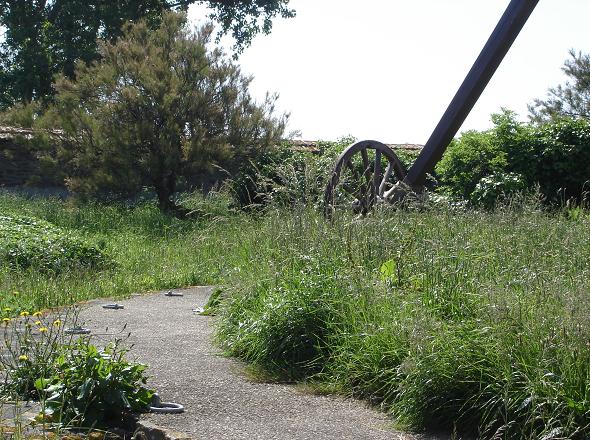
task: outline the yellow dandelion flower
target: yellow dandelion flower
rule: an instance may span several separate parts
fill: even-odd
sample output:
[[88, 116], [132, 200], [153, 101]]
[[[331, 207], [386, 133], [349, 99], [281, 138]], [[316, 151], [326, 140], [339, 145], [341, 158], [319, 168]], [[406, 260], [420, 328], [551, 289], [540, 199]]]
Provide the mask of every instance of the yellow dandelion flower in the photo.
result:
[[37, 317], [41, 316], [42, 313], [39, 311], [35, 312], [34, 312], [32, 316], [35, 317]]
[[61, 324], [62, 323], [61, 320], [58, 319], [54, 321], [53, 324], [55, 327], [59, 327]]
[[27, 311], [22, 311], [20, 314], [21, 317], [26, 317], [30, 315], [31, 314]]
[[41, 326], [42, 324], [42, 322], [38, 320], [33, 323], [38, 326]]
[[41, 327], [37, 330], [41, 333], [46, 333], [48, 330], [48, 328], [46, 327]]
[[19, 361], [27, 361], [28, 359], [29, 358], [25, 355], [20, 355], [18, 358]]
[[4, 308], [3, 311], [6, 312], [10, 312], [13, 310], [10, 308]]
[[3, 318], [3, 321], [2, 319], [3, 324], [7, 325], [11, 321], [10, 318]]

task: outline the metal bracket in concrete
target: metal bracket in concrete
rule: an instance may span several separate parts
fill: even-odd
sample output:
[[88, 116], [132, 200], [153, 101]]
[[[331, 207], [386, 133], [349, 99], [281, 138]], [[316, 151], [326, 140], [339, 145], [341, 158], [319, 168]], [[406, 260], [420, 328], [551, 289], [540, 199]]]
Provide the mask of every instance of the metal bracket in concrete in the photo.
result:
[[112, 304], [108, 304], [101, 306], [105, 309], [114, 309], [112, 310], [124, 309], [124, 306], [120, 304], [116, 303]]
[[166, 293], [163, 295], [170, 297], [183, 297], [184, 295], [184, 294], [176, 292], [174, 292], [171, 290]]
[[77, 327], [68, 328], [63, 331], [67, 334], [81, 335], [90, 334], [91, 330], [79, 326], [75, 326]]
[[150, 412], [154, 413], [167, 414], [174, 414], [183, 413], [185, 409], [181, 404], [174, 403], [170, 402], [162, 402], [157, 406], [150, 406]]

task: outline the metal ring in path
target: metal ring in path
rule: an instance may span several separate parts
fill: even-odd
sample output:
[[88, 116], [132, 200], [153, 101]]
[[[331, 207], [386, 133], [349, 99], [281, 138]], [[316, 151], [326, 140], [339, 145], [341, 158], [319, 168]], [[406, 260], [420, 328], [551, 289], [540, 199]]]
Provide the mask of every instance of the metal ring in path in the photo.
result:
[[176, 403], [168, 402], [162, 402], [157, 406], [150, 406], [150, 412], [156, 413], [167, 414], [174, 414], [183, 413], [185, 409], [182, 405]]

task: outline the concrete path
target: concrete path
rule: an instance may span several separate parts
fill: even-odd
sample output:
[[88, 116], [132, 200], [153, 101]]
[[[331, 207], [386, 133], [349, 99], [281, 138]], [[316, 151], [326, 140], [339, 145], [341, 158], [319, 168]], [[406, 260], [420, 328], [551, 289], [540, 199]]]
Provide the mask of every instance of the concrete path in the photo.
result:
[[150, 386], [156, 389], [163, 401], [177, 402], [185, 406], [186, 410], [182, 415], [147, 414], [141, 418], [161, 427], [181, 432], [191, 439], [271, 440], [344, 439], [358, 440], [413, 439], [424, 438], [394, 431], [391, 427], [392, 422], [382, 414], [366, 407], [363, 403], [338, 397], [316, 396], [304, 393], [294, 386], [251, 382], [243, 375], [243, 363], [220, 356], [219, 350], [212, 344], [213, 318], [198, 315], [193, 309], [204, 305], [211, 292], [211, 288], [199, 287], [187, 289], [174, 290], [184, 296], [168, 297], [163, 292], [138, 296], [119, 302], [125, 309], [109, 310], [101, 307], [113, 301], [97, 300], [84, 305], [79, 319], [100, 339], [113, 337], [99, 334], [114, 334], [127, 324], [124, 334], [131, 333], [128, 343], [135, 344], [128, 356], [149, 365]]

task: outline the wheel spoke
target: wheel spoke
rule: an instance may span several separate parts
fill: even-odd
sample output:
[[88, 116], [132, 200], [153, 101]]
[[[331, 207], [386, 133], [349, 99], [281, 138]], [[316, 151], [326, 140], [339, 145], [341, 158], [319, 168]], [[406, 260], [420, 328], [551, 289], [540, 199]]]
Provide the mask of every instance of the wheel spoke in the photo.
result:
[[357, 190], [354, 189], [351, 185], [347, 183], [344, 183], [340, 186], [342, 186], [342, 188], [346, 193], [355, 197], [357, 197]]
[[376, 149], [375, 155], [374, 170], [373, 175], [372, 196], [375, 197], [381, 195], [379, 191], [380, 187], [380, 180], [382, 171], [381, 162], [381, 151]]
[[384, 194], [385, 190], [385, 186], [391, 175], [393, 171], [393, 164], [390, 162], [387, 167], [379, 188], [379, 195], [381, 196]]
[[353, 180], [357, 182], [360, 180], [358, 170], [355, 168], [350, 159], [345, 163], [345, 166], [349, 169], [353, 177]]
[[365, 182], [360, 186], [361, 197], [359, 197], [364, 214], [368, 213], [372, 206], [374, 201], [374, 194], [371, 176], [372, 172], [372, 166], [369, 160], [368, 154], [368, 150], [364, 148], [360, 151], [361, 153], [364, 171], [363, 174], [364, 174]]
[[339, 194], [335, 192], [334, 198], [340, 199], [340, 203], [333, 203], [334, 206], [347, 207], [356, 200], [362, 200], [360, 177], [357, 167], [356, 169], [350, 160], [345, 163], [345, 166], [351, 173], [343, 173], [340, 177], [338, 186], [341, 192]]
[[364, 175], [368, 185], [370, 182], [370, 174], [371, 174], [367, 149], [362, 148], [361, 153], [363, 164]]

